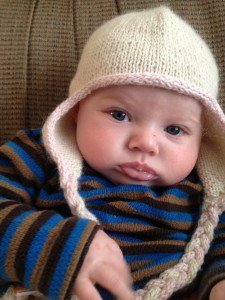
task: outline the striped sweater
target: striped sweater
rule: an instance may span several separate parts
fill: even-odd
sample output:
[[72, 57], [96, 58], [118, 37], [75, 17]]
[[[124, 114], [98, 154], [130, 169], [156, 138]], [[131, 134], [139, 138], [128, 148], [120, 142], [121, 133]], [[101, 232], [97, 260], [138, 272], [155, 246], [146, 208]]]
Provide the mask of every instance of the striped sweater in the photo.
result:
[[[11, 283], [21, 282], [26, 288], [40, 291], [51, 299], [70, 299], [74, 282], [89, 246], [99, 226], [92, 221], [72, 216], [64, 198], [63, 192], [60, 188], [57, 168], [51, 160], [43, 147], [40, 130], [28, 131], [20, 131], [13, 140], [0, 147], [0, 287], [2, 294]], [[187, 242], [190, 238], [196, 225], [201, 206], [198, 201], [191, 201], [172, 203], [166, 202], [159, 208], [156, 203], [160, 197], [156, 190], [151, 192], [153, 203], [148, 204], [146, 187], [136, 187], [136, 192], [132, 191], [132, 197], [126, 186], [118, 187], [113, 186], [103, 178], [99, 177], [87, 170], [80, 180], [80, 193], [85, 200], [90, 211], [96, 215], [107, 233], [118, 242], [131, 269], [134, 280], [134, 289], [141, 288], [150, 279], [155, 277], [164, 269], [176, 263], [183, 253]], [[216, 282], [225, 278], [225, 215], [222, 215], [215, 233], [215, 239], [207, 256], [204, 265], [195, 282], [189, 287], [171, 298], [180, 299], [186, 294], [194, 290], [198, 292], [200, 299], [207, 299], [211, 288]], [[116, 195], [119, 200], [109, 196], [108, 189], [116, 189]], [[135, 193], [144, 193], [143, 201], [139, 203], [139, 198], [135, 197]], [[96, 195], [96, 186], [98, 190]]]

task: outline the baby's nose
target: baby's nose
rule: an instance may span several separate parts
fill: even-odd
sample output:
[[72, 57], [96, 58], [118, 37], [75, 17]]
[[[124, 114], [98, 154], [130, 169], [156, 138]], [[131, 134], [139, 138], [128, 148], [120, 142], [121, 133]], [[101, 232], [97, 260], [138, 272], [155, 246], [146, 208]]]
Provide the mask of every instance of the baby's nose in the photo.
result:
[[129, 143], [128, 146], [129, 150], [138, 150], [143, 152], [148, 153], [152, 155], [157, 155], [159, 152], [159, 148], [158, 141], [156, 133], [142, 130], [139, 131], [141, 132], [136, 133], [130, 137]]

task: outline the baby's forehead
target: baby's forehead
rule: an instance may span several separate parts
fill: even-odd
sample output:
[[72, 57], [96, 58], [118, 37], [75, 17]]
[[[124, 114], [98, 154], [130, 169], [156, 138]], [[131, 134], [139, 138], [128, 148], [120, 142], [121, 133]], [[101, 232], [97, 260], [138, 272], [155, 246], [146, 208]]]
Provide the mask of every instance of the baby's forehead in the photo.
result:
[[173, 100], [175, 101], [177, 100], [183, 102], [187, 102], [187, 108], [193, 102], [197, 104], [197, 106], [202, 106], [199, 100], [197, 100], [190, 96], [168, 89], [155, 86], [145, 85], [112, 85], [97, 89], [84, 99], [95, 98], [96, 100], [113, 99], [118, 101], [130, 103], [135, 102], [138, 104], [139, 101], [142, 101], [142, 105], [147, 105], [149, 101], [155, 101], [157, 102], [164, 101], [165, 106], [166, 104], [170, 105]]
[[158, 87], [142, 85], [123, 85], [119, 86], [109, 86], [96, 90], [86, 98], [86, 103], [90, 101], [93, 109], [98, 106], [105, 108], [111, 108], [125, 110], [125, 112], [130, 113], [148, 118], [148, 117], [152, 117], [153, 113], [157, 114], [158, 116], [169, 115], [172, 117], [179, 116], [185, 119], [190, 119], [190, 117], [199, 121], [202, 113], [202, 107], [201, 103], [190, 96], [186, 95], [167, 89]]

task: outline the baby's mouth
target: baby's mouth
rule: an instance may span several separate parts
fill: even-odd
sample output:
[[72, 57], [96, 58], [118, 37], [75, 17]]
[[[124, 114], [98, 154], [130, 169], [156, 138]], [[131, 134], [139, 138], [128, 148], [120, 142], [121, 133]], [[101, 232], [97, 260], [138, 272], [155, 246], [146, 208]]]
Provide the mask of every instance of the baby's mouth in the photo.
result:
[[157, 173], [151, 168], [148, 165], [139, 163], [140, 162], [129, 162], [131, 163], [127, 163], [120, 165], [120, 169], [124, 175], [134, 180], [141, 181], [147, 181], [156, 180], [158, 177]]

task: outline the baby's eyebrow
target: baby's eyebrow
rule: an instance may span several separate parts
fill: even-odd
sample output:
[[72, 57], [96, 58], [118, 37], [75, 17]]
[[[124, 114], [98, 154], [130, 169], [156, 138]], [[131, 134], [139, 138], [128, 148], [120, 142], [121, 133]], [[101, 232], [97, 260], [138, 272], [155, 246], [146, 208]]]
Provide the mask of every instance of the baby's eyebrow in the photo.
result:
[[132, 101], [132, 99], [125, 95], [119, 93], [114, 95], [107, 94], [103, 97], [106, 98], [109, 100], [122, 104], [132, 106], [132, 105], [134, 106], [135, 105], [135, 101]]
[[189, 116], [191, 117], [180, 118], [179, 120], [182, 122], [191, 122], [197, 124], [201, 124], [202, 118], [196, 118], [193, 116]]

